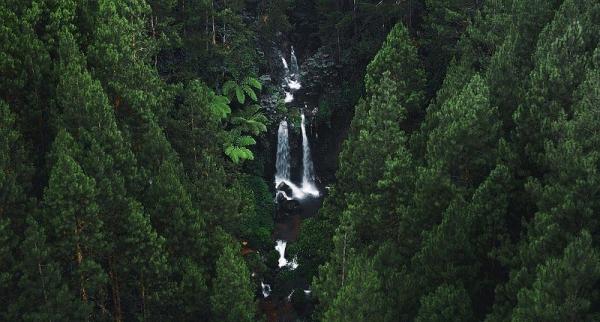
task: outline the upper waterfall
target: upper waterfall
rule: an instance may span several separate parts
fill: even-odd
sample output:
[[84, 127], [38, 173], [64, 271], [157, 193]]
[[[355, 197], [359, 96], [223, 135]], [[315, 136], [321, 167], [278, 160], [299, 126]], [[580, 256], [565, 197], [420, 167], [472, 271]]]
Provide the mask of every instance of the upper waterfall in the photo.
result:
[[298, 90], [302, 87], [300, 81], [299, 76], [300, 76], [298, 63], [295, 54], [294, 48], [291, 46], [290, 63], [289, 65], [287, 61], [281, 52], [280, 55], [284, 69], [284, 77], [282, 86], [285, 94], [285, 103], [291, 103], [294, 99], [294, 92]]

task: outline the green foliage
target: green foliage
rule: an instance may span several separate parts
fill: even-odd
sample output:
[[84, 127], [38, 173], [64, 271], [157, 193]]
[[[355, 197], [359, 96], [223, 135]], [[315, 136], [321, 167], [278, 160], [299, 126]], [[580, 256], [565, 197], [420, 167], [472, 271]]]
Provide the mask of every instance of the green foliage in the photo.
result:
[[472, 321], [471, 303], [468, 295], [464, 288], [450, 285], [442, 285], [434, 291], [421, 299], [421, 306], [418, 314], [415, 320], [417, 322], [423, 322], [428, 321], [432, 322], [455, 321]]
[[519, 291], [518, 303], [511, 321], [592, 321], [598, 317], [593, 303], [597, 303], [599, 294], [595, 288], [600, 278], [600, 256], [597, 249], [592, 245], [592, 237], [587, 231], [583, 231], [581, 235], [574, 240], [565, 248], [563, 256], [559, 258], [550, 258], [542, 265], [538, 267], [536, 279], [531, 288], [525, 288]]
[[323, 320], [328, 321], [347, 321], [351, 320], [370, 321], [385, 321], [390, 320], [386, 315], [386, 297], [381, 289], [381, 282], [370, 261], [358, 255], [350, 262], [347, 274], [347, 278], [343, 277], [341, 288], [332, 303], [329, 309], [324, 314]]
[[[64, 131], [60, 131], [53, 144], [52, 153], [54, 161], [49, 180], [48, 186], [45, 190], [43, 203], [44, 211], [43, 223], [48, 233], [48, 242], [52, 245], [49, 254], [54, 261], [61, 266], [63, 279], [69, 286], [69, 291], [74, 295], [78, 294], [85, 305], [90, 305], [98, 310], [105, 305], [104, 300], [105, 286], [109, 278], [101, 266], [101, 262], [106, 253], [108, 245], [96, 200], [96, 185], [94, 180], [84, 174], [82, 169], [73, 158], [76, 147], [72, 137]], [[101, 316], [102, 312], [98, 311], [95, 315]]]
[[248, 206], [242, 216], [241, 221], [234, 224], [240, 227], [239, 235], [241, 239], [248, 241], [248, 246], [253, 249], [258, 249], [263, 250], [272, 248], [271, 232], [273, 228], [273, 223], [272, 218], [274, 209], [273, 198], [265, 180], [257, 176], [247, 176], [242, 179], [242, 184], [239, 190], [240, 195], [245, 194], [249, 194], [249, 199]]
[[431, 163], [438, 162], [442, 163], [443, 167], [452, 174], [454, 181], [463, 183], [467, 185], [478, 182], [487, 174], [496, 158], [495, 146], [499, 137], [500, 127], [497, 108], [490, 106], [487, 87], [480, 76], [475, 75], [459, 94], [446, 102], [437, 113], [438, 125], [432, 132], [429, 139], [427, 149], [427, 156]]
[[258, 79], [251, 77], [246, 77], [239, 83], [232, 80], [225, 82], [222, 87], [222, 91], [224, 95], [231, 98], [235, 97], [240, 105], [246, 103], [246, 96], [247, 96], [256, 102], [258, 99], [255, 89], [260, 91], [262, 89], [262, 85]]
[[256, 305], [254, 301], [254, 294], [250, 280], [250, 273], [245, 263], [241, 257], [240, 247], [233, 245], [231, 241], [224, 245], [220, 256], [216, 263], [216, 275], [213, 284], [213, 292], [210, 299], [214, 319], [220, 321], [254, 321]]
[[[252, 321], [258, 319], [256, 297], [260, 296], [251, 272], [277, 283], [273, 299], [302, 277], [312, 281], [313, 296], [303, 304], [298, 291], [278, 312], [294, 306], [298, 320], [310, 316], [310, 305], [317, 304], [313, 318], [328, 321], [596, 321], [600, 315], [598, 234], [600, 142], [600, 48], [600, 3], [576, 0], [276, 1], [103, 0], [94, 2], [27, 0], [0, 3], [0, 321]], [[277, 99], [277, 83], [259, 75], [275, 75], [276, 48], [293, 44], [302, 63], [302, 99], [319, 104], [315, 153], [320, 177], [330, 187], [319, 215], [302, 221], [300, 238], [288, 247], [288, 257], [298, 255], [298, 270], [277, 270], [277, 252], [272, 249], [274, 200], [263, 168], [272, 165], [273, 138], [261, 137], [285, 111], [299, 125], [299, 111]], [[274, 110], [257, 105], [264, 87], [277, 105]], [[341, 148], [338, 174], [329, 173], [348, 127], [350, 132]]]

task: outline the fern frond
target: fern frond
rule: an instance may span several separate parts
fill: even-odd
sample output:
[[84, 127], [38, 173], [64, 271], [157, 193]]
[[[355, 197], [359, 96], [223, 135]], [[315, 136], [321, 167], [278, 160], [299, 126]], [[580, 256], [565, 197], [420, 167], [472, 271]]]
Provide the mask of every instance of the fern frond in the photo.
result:
[[238, 138], [237, 138], [236, 142], [238, 146], [244, 147], [254, 145], [256, 144], [256, 142], [254, 138], [250, 136], [245, 135]]
[[247, 85], [259, 90], [262, 90], [262, 85], [258, 79], [251, 77], [246, 77], [243, 82], [244, 85]]
[[243, 90], [253, 101], [257, 101], [258, 99], [257, 95], [256, 94], [253, 89], [249, 86], [245, 84], [241, 86]]
[[233, 92], [238, 86], [235, 81], [229, 80], [223, 84], [222, 89], [223, 94], [230, 97]]
[[229, 146], [225, 149], [225, 153], [233, 162], [237, 164], [245, 160], [253, 160], [254, 158], [253, 152], [244, 147], [234, 146]]
[[235, 93], [238, 101], [240, 104], [244, 104], [245, 100], [245, 97], [244, 92], [240, 87], [236, 87], [235, 89]]

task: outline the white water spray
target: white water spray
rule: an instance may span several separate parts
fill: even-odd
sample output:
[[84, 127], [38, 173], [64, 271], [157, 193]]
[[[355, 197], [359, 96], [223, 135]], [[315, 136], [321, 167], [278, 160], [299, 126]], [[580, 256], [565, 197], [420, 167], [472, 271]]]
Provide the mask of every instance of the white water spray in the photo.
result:
[[271, 291], [271, 286], [269, 284], [265, 284], [262, 280], [261, 283], [261, 290], [264, 298], [266, 298], [270, 295], [272, 290]]
[[280, 52], [280, 56], [284, 69], [284, 77], [282, 87], [284, 91], [285, 96], [284, 101], [286, 103], [290, 103], [294, 101], [294, 93], [302, 87], [299, 78], [299, 69], [296, 56], [292, 46], [291, 50], [290, 65]]

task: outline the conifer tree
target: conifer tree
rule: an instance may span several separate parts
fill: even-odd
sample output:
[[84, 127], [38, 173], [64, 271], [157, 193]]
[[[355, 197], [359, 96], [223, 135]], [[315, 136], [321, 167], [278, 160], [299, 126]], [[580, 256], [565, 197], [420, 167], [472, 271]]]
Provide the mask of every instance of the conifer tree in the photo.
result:
[[442, 166], [452, 177], [454, 182], [466, 186], [478, 185], [491, 169], [496, 157], [496, 145], [500, 135], [500, 129], [497, 108], [490, 106], [488, 89], [480, 75], [475, 75], [463, 89], [460, 94], [447, 101], [437, 113], [438, 125], [432, 132], [428, 141], [427, 156], [431, 163], [440, 162]]
[[135, 158], [117, 127], [114, 112], [111, 108], [99, 82], [93, 79], [87, 71], [81, 55], [71, 34], [64, 31], [61, 35], [61, 48], [60, 78], [57, 90], [61, 114], [59, 119], [60, 123], [71, 134], [78, 145], [86, 147], [75, 159], [81, 166], [85, 173], [89, 173], [96, 180], [98, 205], [101, 218], [105, 225], [109, 251], [106, 257], [106, 269], [110, 279], [113, 316], [118, 320], [135, 316], [146, 317], [152, 312], [161, 312], [157, 302], [162, 294], [169, 291], [165, 282], [167, 266], [163, 245], [164, 241], [154, 230], [140, 203], [129, 195], [127, 187], [135, 184], [138, 177]]
[[595, 2], [572, 0], [565, 0], [560, 7], [551, 23], [546, 26], [538, 38], [537, 47], [533, 56], [534, 66], [530, 75], [529, 85], [524, 104], [517, 109], [514, 116], [517, 127], [518, 144], [526, 158], [523, 165], [531, 167], [534, 175], [541, 174], [544, 169], [541, 165], [540, 160], [545, 140], [554, 134], [549, 125], [563, 113], [572, 116], [574, 99], [573, 93], [582, 81], [588, 67], [594, 47], [599, 41], [598, 12], [600, 12], [600, 5]]
[[567, 246], [562, 257], [558, 258], [551, 258], [537, 268], [536, 280], [530, 288], [520, 289], [518, 296], [518, 304], [512, 317], [512, 321], [594, 321], [600, 313], [599, 308], [595, 305], [598, 301], [600, 296], [595, 288], [600, 279], [600, 255], [597, 248], [592, 245], [592, 238], [588, 231], [584, 231]]
[[347, 321], [351, 320], [370, 321], [391, 321], [387, 304], [386, 297], [381, 288], [381, 282], [375, 269], [370, 261], [359, 255], [351, 260], [349, 266], [348, 275], [328, 310], [324, 314], [323, 321]]
[[96, 311], [105, 306], [106, 285], [108, 278], [100, 264], [105, 255], [107, 243], [105, 239], [102, 222], [99, 216], [99, 210], [95, 199], [96, 195], [95, 180], [84, 174], [82, 169], [73, 158], [76, 147], [71, 136], [66, 132], [61, 130], [54, 141], [52, 151], [53, 163], [48, 186], [45, 190], [43, 203], [44, 211], [44, 217], [43, 221], [48, 232], [48, 242], [50, 246], [50, 255], [53, 259], [62, 269], [62, 278], [68, 285], [73, 295], [78, 295], [81, 301], [92, 306]]
[[17, 291], [14, 296], [13, 303], [8, 309], [8, 320], [39, 321], [84, 321], [88, 319], [92, 311], [92, 307], [88, 304], [81, 301], [80, 297], [70, 291], [67, 282], [63, 280], [60, 266], [51, 257], [45, 231], [32, 216], [28, 216], [27, 221], [28, 227], [25, 232], [23, 241], [21, 245], [23, 252], [23, 258], [20, 262], [18, 268], [20, 272]]
[[[29, 209], [27, 201], [27, 188], [31, 179], [31, 169], [24, 150], [22, 137], [16, 127], [15, 116], [4, 101], [0, 99], [0, 246], [0, 303], [5, 308], [9, 307], [11, 295], [16, 285], [16, 278], [18, 271], [17, 265], [19, 260], [18, 251], [18, 246], [22, 238], [22, 234], [26, 226], [24, 218]], [[5, 310], [0, 309], [0, 319]]]
[[256, 314], [256, 304], [254, 298], [254, 294], [250, 280], [250, 273], [245, 263], [241, 257], [241, 252], [238, 245], [237, 246], [231, 240], [223, 246], [222, 252], [216, 263], [216, 275], [213, 281], [212, 289], [213, 289], [210, 299], [212, 310], [212, 316], [214, 320], [230, 322], [239, 321], [253, 321]]
[[[383, 291], [391, 293], [394, 300], [401, 295], [397, 283], [401, 278], [395, 272], [383, 268], [392, 265], [401, 265], [403, 248], [397, 243], [408, 230], [411, 214], [407, 210], [414, 187], [412, 183], [414, 165], [411, 154], [407, 147], [410, 129], [407, 125], [417, 121], [423, 96], [423, 72], [419, 65], [416, 50], [412, 45], [405, 27], [399, 24], [393, 30], [380, 51], [369, 66], [365, 80], [367, 97], [361, 100], [356, 108], [348, 139], [340, 156], [340, 166], [335, 192], [330, 198], [338, 198], [329, 205], [341, 205], [339, 209], [325, 209], [321, 212], [337, 216], [342, 228], [336, 231], [334, 239], [334, 250], [329, 263], [322, 268], [315, 287], [324, 313], [329, 309], [348, 271], [347, 250], [354, 248], [361, 252], [364, 246], [375, 258], [373, 265], [384, 282]], [[392, 318], [402, 310], [398, 308], [387, 318]], [[408, 76], [408, 80], [403, 79], [402, 75]]]
[[470, 299], [464, 288], [452, 285], [444, 284], [439, 287], [434, 291], [421, 299], [421, 306], [415, 322], [441, 322], [448, 321], [463, 322], [473, 321], [473, 315], [471, 309]]

